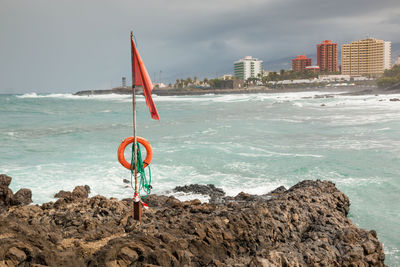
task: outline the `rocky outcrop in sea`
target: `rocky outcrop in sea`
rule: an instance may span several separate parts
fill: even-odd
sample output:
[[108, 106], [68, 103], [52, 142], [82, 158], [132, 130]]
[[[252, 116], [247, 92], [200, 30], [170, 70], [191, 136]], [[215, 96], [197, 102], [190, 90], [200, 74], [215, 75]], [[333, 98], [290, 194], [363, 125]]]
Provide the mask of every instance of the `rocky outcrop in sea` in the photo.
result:
[[11, 180], [8, 176], [1, 175], [0, 183], [0, 266], [384, 266], [384, 254], [376, 232], [357, 228], [347, 216], [350, 206], [349, 198], [338, 190], [331, 181], [303, 181], [288, 189], [281, 187], [267, 194], [260, 196], [241, 193], [235, 197], [226, 197], [223, 191], [211, 185], [192, 185], [175, 189], [184, 192], [200, 191], [213, 196], [211, 203], [202, 203], [198, 200], [194, 200], [182, 202], [172, 196], [150, 195], [145, 201], [151, 208], [143, 212], [141, 224], [133, 219], [133, 203], [131, 198], [121, 200], [99, 196], [87, 197], [91, 189], [87, 186], [78, 186], [72, 192], [61, 191], [57, 194], [58, 200], [40, 205], [26, 205], [29, 201], [15, 201], [15, 195], [11, 196], [8, 186]]

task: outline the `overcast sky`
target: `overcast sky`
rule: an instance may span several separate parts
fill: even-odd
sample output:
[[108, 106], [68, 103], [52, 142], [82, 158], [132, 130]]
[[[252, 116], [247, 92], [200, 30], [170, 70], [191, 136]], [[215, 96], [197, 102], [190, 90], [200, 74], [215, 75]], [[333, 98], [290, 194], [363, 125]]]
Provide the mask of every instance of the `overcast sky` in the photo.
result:
[[196, 76], [200, 78], [232, 73], [233, 61], [248, 55], [259, 58], [266, 62], [299, 54], [315, 54], [316, 44], [327, 38], [341, 44], [368, 37], [400, 43], [400, 0], [197, 0], [78, 0], [0, 0], [0, 93], [51, 92], [74, 92], [79, 90], [116, 87], [121, 84], [121, 77], [125, 75], [130, 82], [130, 52], [129, 33], [134, 30], [139, 51], [153, 81], [158, 82], [160, 76], [165, 83], [176, 79]]

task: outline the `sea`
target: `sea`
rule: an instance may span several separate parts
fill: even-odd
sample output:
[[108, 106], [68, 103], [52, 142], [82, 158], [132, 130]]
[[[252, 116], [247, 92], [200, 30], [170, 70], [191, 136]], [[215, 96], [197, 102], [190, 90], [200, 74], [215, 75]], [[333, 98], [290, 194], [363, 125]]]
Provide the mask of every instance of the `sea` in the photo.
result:
[[[172, 193], [174, 186], [192, 184], [213, 184], [233, 196], [242, 191], [253, 194], [264, 194], [282, 185], [288, 188], [303, 180], [310, 179], [330, 180], [349, 197], [351, 204], [349, 217], [356, 226], [377, 231], [379, 240], [383, 243], [387, 266], [400, 266], [400, 101], [389, 101], [400, 95], [342, 95], [345, 90], [327, 94], [323, 91], [294, 92], [267, 94], [236, 94], [189, 96], [153, 96], [161, 121], [152, 120], [143, 96], [137, 96], [137, 134], [152, 143], [153, 159], [151, 163], [152, 193], [174, 195], [182, 200], [196, 198], [207, 201], [207, 196]], [[76, 96], [71, 94], [46, 94], [29, 93], [21, 95], [0, 95], [0, 172], [12, 177], [11, 189], [15, 192], [21, 188], [30, 188], [33, 193], [33, 203], [55, 201], [54, 194], [60, 190], [71, 190], [78, 185], [90, 185], [92, 196], [98, 194], [121, 199], [133, 196], [133, 189], [122, 179], [130, 179], [131, 173], [117, 161], [117, 149], [125, 138], [133, 135], [132, 118], [132, 101], [129, 95]], [[128, 150], [125, 154], [129, 162], [130, 154]]]

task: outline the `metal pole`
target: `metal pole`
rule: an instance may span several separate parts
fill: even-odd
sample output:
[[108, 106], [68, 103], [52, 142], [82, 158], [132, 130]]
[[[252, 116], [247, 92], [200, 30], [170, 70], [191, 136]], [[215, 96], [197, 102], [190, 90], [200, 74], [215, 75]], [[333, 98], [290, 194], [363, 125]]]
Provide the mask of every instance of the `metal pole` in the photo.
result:
[[[133, 46], [131, 46], [131, 55], [132, 77], [132, 96], [133, 118], [133, 132], [134, 140], [133, 144], [134, 148], [134, 176], [135, 182], [134, 203], [134, 219], [140, 221], [141, 219], [141, 208], [139, 200], [140, 197], [138, 193], [138, 189], [137, 168], [137, 146], [136, 125], [136, 104], [135, 97], [136, 91], [135, 84], [134, 55]], [[131, 40], [133, 40], [133, 32], [131, 32]]]

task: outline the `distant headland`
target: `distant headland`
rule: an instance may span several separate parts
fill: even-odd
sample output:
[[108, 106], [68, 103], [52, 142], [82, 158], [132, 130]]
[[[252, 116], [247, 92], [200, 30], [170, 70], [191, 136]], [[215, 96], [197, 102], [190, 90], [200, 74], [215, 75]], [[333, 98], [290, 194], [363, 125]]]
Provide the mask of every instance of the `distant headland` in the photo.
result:
[[[400, 86], [382, 89], [376, 86], [366, 85], [354, 85], [350, 86], [326, 87], [302, 87], [280, 88], [270, 88], [261, 86], [236, 89], [220, 89], [210, 88], [206, 89], [188, 88], [178, 89], [174, 88], [158, 89], [153, 89], [152, 94], [160, 96], [175, 96], [196, 95], [219, 94], [243, 94], [266, 93], [279, 93], [302, 92], [319, 90], [328, 92], [346, 92], [346, 94], [355, 95], [380, 94], [387, 94], [400, 93]], [[74, 95], [80, 96], [103, 95], [111, 94], [132, 95], [132, 89], [127, 87], [117, 87], [117, 88], [98, 90], [91, 90], [77, 91]], [[138, 96], [143, 94], [142, 90], [138, 90], [137, 92]]]

